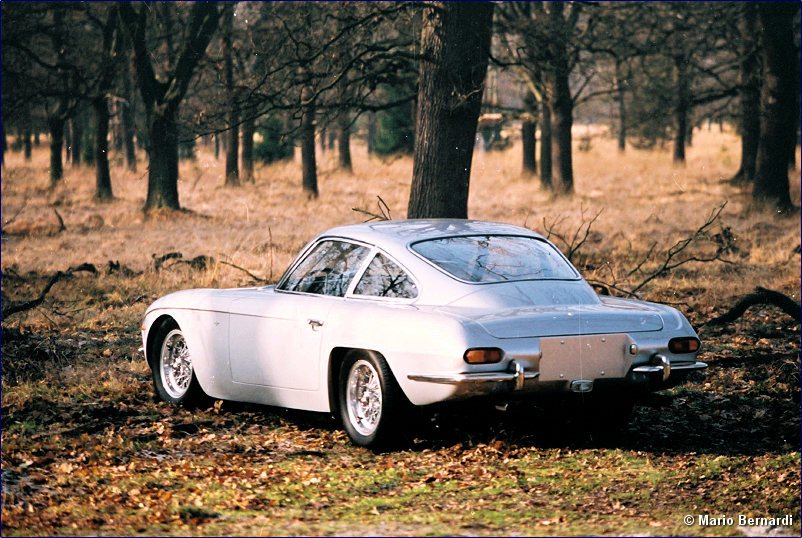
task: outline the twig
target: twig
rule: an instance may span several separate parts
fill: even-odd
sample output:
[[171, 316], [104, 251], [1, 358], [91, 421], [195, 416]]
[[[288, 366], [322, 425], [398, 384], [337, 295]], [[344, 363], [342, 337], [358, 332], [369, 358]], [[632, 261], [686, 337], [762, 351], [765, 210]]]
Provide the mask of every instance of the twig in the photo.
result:
[[365, 214], [371, 217], [364, 222], [370, 222], [374, 220], [392, 220], [389, 207], [386, 203], [380, 196], [376, 196], [378, 200], [377, 205], [380, 213], [374, 213], [368, 210], [359, 208], [352, 208], [353, 211]]
[[64, 221], [62, 217], [56, 209], [54, 206], [52, 209], [55, 215], [59, 222], [59, 228], [57, 232], [56, 233], [67, 230]]

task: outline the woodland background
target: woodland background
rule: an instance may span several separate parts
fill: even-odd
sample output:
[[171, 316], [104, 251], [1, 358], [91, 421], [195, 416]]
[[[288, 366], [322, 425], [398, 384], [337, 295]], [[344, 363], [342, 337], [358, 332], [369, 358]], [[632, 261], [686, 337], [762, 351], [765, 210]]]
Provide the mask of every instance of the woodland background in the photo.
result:
[[[734, 534], [767, 530], [684, 526], [684, 514], [794, 516], [794, 527], [779, 531], [799, 535], [800, 451], [799, 4], [742, 2], [254, 3], [25, 3], [2, 3], [2, 529], [4, 534], [390, 534]], [[452, 411], [428, 416], [404, 450], [382, 454], [354, 448], [330, 417], [222, 402], [201, 410], [176, 409], [154, 401], [147, 366], [137, 351], [140, 317], [151, 300], [177, 289], [274, 283], [306, 240], [330, 226], [381, 217], [466, 216], [523, 225], [549, 236], [601, 292], [676, 304], [700, 333], [707, 372], [639, 407], [621, 437], [603, 442], [583, 437], [537, 409]], [[756, 304], [731, 322], [713, 322], [758, 286], [783, 294], [795, 307]]]

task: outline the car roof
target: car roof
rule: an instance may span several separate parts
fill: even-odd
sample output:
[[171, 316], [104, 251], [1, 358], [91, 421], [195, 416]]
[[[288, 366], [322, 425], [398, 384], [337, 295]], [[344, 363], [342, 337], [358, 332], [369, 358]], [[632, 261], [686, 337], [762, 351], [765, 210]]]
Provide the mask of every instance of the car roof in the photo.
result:
[[349, 238], [384, 247], [404, 247], [412, 242], [443, 237], [474, 235], [521, 235], [542, 238], [539, 234], [525, 228], [508, 224], [476, 220], [454, 219], [410, 219], [406, 220], [390, 220], [378, 221], [335, 227], [323, 233], [318, 237], [335, 236]]

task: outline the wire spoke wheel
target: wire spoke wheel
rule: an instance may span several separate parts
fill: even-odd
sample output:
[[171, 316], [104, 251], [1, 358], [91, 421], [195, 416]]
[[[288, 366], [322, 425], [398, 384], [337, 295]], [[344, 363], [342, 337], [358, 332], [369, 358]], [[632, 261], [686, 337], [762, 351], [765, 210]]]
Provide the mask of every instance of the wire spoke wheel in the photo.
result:
[[190, 356], [183, 333], [178, 329], [173, 329], [165, 337], [160, 350], [159, 361], [162, 386], [169, 396], [175, 399], [180, 399], [188, 392], [193, 376], [193, 370]]
[[369, 436], [375, 432], [381, 419], [383, 399], [379, 374], [371, 363], [365, 360], [359, 360], [351, 366], [347, 379], [346, 398], [346, 404], [349, 421], [355, 430], [362, 435]]

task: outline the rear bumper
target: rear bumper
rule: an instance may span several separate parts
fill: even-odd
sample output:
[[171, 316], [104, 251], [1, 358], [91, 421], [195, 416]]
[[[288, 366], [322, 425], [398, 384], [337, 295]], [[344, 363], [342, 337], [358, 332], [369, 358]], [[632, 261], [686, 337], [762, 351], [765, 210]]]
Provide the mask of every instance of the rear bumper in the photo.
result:
[[707, 364], [702, 362], [672, 363], [658, 354], [652, 364], [633, 367], [625, 377], [600, 379], [567, 379], [556, 381], [528, 383], [539, 378], [540, 373], [535, 371], [527, 371], [522, 363], [512, 360], [506, 371], [463, 373], [411, 374], [406, 377], [411, 381], [454, 386], [455, 390], [452, 397], [497, 394], [507, 392], [589, 392], [593, 390], [595, 381], [601, 381], [603, 385], [618, 382], [636, 388], [654, 390], [668, 387], [683, 381], [688, 373], [707, 369]]

